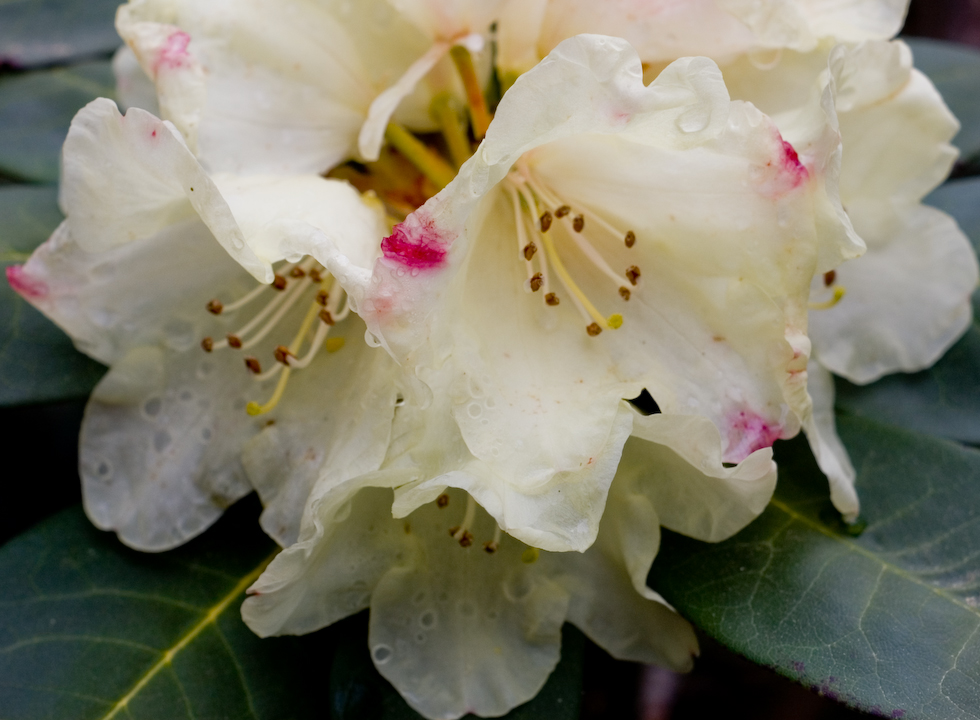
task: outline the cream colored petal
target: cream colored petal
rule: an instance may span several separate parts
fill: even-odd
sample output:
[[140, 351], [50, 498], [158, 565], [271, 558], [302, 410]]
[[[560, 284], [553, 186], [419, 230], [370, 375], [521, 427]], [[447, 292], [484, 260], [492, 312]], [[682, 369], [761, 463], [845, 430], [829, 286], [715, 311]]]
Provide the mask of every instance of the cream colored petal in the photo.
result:
[[329, 337], [346, 341], [340, 350], [319, 354], [310, 366], [292, 375], [281, 405], [267, 416], [274, 421], [244, 447], [242, 461], [250, 481], [258, 492], [264, 507], [260, 522], [264, 530], [285, 548], [297, 541], [305, 505], [316, 483], [339, 484], [349, 479], [378, 469], [388, 450], [395, 402], [399, 392], [398, 379], [401, 371], [383, 350], [369, 348], [363, 342], [364, 326], [354, 315], [332, 329]]
[[649, 498], [659, 517], [660, 524], [672, 530], [708, 542], [720, 542], [741, 530], [765, 509], [775, 489], [777, 470], [769, 447], [756, 450], [734, 467], [723, 465], [717, 428], [703, 418], [695, 416], [671, 416], [657, 414], [634, 419], [634, 437], [627, 443], [614, 485], [620, 481], [631, 483]]
[[87, 407], [80, 438], [80, 469], [86, 513], [98, 528], [115, 531], [125, 544], [146, 552], [172, 549], [203, 531], [223, 513], [224, 509], [251, 490], [239, 460], [242, 444], [261, 427], [261, 420], [249, 417], [243, 408], [254, 383], [237, 356], [207, 356], [198, 348], [178, 352], [148, 345], [130, 350], [97, 385]]
[[837, 434], [834, 409], [835, 391], [833, 377], [816, 359], [810, 361], [808, 369], [808, 390], [813, 400], [813, 415], [805, 427], [807, 438], [818, 465], [829, 481], [832, 501], [847, 522], [855, 522], [861, 509], [855, 487], [856, 473], [846, 450]]
[[160, 115], [155, 85], [143, 71], [132, 49], [124, 45], [113, 56], [112, 67], [116, 82], [116, 94], [119, 100], [120, 107], [124, 111], [131, 107], [138, 107], [158, 116]]
[[436, 41], [450, 41], [465, 35], [475, 34], [485, 34], [497, 16], [503, 0], [416, 0], [387, 0], [395, 9], [429, 37]]
[[[970, 243], [951, 217], [933, 208], [922, 205], [895, 209], [887, 207], [874, 214], [868, 206], [851, 212], [857, 229], [868, 242], [868, 254], [837, 269], [835, 283], [847, 290], [842, 300], [830, 309], [811, 311], [810, 322], [815, 354], [825, 368], [856, 383], [870, 383], [885, 374], [898, 371], [913, 372], [930, 366], [958, 339], [970, 324], [972, 313], [970, 297], [978, 282], [977, 260]], [[813, 301], [824, 301], [830, 293], [820, 277], [814, 279]]]

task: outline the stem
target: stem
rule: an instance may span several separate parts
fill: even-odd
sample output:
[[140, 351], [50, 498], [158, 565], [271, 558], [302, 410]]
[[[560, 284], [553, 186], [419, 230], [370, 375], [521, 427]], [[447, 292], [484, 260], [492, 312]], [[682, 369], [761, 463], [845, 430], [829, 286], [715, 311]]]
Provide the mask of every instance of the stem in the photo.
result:
[[403, 127], [393, 122], [388, 124], [385, 135], [387, 142], [396, 149], [424, 175], [440, 189], [446, 187], [456, 175], [455, 171], [449, 164]]
[[439, 125], [448, 146], [453, 163], [459, 168], [472, 154], [469, 140], [464, 127], [461, 123], [459, 115], [454, 105], [452, 95], [448, 92], [441, 92], [432, 100], [431, 113]]
[[468, 107], [474, 134], [477, 140], [481, 140], [486, 134], [491, 119], [469, 50], [461, 45], [456, 45], [451, 48], [450, 53], [464, 86], [467, 95]]

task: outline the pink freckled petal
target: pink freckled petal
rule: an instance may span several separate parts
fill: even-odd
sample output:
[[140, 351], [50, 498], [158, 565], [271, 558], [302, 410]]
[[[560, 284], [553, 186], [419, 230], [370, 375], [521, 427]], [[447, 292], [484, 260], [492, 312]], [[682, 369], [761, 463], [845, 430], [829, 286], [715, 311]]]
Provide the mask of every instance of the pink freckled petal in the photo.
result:
[[416, 212], [403, 222], [394, 227], [391, 235], [383, 239], [381, 246], [385, 258], [411, 269], [424, 270], [433, 269], [443, 266], [451, 239], [445, 238], [432, 221]]
[[783, 428], [777, 424], [771, 424], [764, 418], [749, 412], [741, 411], [729, 419], [728, 446], [723, 457], [723, 462], [734, 463], [739, 463], [752, 453], [763, 448], [770, 447], [780, 436]]
[[781, 140], [783, 152], [783, 171], [789, 176], [791, 187], [793, 188], [797, 187], [809, 178], [809, 172], [804, 165], [800, 162], [798, 154], [791, 144], [785, 140]]
[[14, 265], [6, 268], [6, 276], [9, 284], [16, 292], [26, 299], [31, 300], [35, 300], [42, 299], [48, 295], [49, 289], [46, 283], [41, 280], [30, 277], [25, 271], [22, 265]]
[[154, 72], [159, 72], [161, 68], [166, 69], [177, 69], [185, 66], [190, 56], [187, 49], [191, 38], [187, 33], [177, 30], [169, 36], [159, 51], [155, 62], [153, 66]]

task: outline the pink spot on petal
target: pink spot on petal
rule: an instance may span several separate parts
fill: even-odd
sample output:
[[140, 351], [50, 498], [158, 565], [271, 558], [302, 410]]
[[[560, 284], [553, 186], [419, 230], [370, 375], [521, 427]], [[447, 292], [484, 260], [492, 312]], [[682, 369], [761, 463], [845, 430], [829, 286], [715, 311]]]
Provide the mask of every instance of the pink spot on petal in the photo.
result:
[[723, 461], [729, 463], [739, 463], [756, 451], [771, 446], [780, 436], [782, 432], [782, 426], [775, 424], [771, 424], [764, 418], [749, 412], [741, 411], [729, 419], [728, 446], [723, 456]]
[[403, 222], [394, 227], [391, 235], [382, 240], [381, 247], [385, 258], [410, 269], [421, 270], [435, 269], [444, 265], [447, 252], [452, 240], [439, 231], [433, 221], [417, 210]]
[[797, 187], [809, 178], [809, 172], [806, 167], [802, 164], [796, 151], [790, 143], [781, 139], [783, 154], [783, 172], [788, 176], [792, 188]]
[[167, 39], [158, 52], [153, 67], [154, 73], [159, 72], [161, 68], [168, 69], [178, 69], [186, 66], [190, 56], [187, 49], [191, 39], [187, 33], [177, 29]]
[[151, 137], [155, 138], [157, 135], [157, 131], [155, 130], [153, 130], [151, 134]]
[[42, 299], [48, 295], [49, 289], [46, 283], [40, 279], [34, 278], [27, 274], [22, 265], [13, 265], [6, 268], [6, 275], [8, 282], [12, 289], [26, 299], [31, 300], [37, 300]]

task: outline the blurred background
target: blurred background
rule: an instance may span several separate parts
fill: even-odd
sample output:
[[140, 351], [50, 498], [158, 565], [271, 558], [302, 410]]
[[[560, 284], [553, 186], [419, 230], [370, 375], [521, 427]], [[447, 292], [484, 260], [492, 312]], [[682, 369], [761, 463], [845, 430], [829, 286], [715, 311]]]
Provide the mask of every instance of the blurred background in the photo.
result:
[[[844, 706], [740, 657], [702, 634], [700, 638], [702, 654], [692, 674], [679, 675], [660, 669], [615, 661], [593, 644], [586, 642], [584, 691], [582, 720], [692, 720], [706, 718], [732, 718], [814, 720], [839, 720], [872, 717]], [[5, 452], [26, 459], [25, 469], [15, 471], [10, 463], [6, 464], [5, 485], [12, 490], [0, 507], [0, 542], [6, 541], [54, 512], [81, 502], [77, 473], [77, 437], [85, 402], [81, 400], [43, 405], [0, 408], [0, 434]], [[904, 35], [943, 39], [980, 47], [980, 0], [912, 0]], [[972, 167], [959, 166], [958, 174], [974, 174]]]

